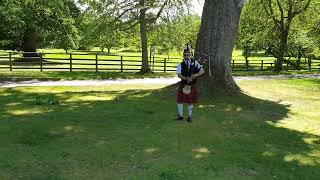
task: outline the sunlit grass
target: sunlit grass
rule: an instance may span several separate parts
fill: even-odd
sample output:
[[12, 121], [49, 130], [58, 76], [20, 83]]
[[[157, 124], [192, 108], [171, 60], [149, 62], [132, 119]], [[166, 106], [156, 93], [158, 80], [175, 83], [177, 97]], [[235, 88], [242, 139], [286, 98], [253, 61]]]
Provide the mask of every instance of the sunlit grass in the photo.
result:
[[245, 81], [238, 82], [242, 85], [243, 90], [249, 94], [254, 96], [258, 96], [263, 99], [279, 102], [285, 105], [290, 105], [290, 108], [292, 111], [287, 118], [284, 118], [273, 125], [280, 127], [287, 127], [299, 131], [311, 133], [316, 135], [320, 135], [320, 113], [319, 109], [320, 105], [320, 97], [319, 93], [320, 85], [320, 80], [294, 80], [268, 80], [268, 83], [258, 83], [253, 86], [247, 86]]

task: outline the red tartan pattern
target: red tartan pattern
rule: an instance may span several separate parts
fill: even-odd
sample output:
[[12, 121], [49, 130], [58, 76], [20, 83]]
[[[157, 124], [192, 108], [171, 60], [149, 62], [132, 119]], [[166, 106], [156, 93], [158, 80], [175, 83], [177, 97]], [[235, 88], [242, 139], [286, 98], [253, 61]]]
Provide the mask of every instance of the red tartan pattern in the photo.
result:
[[193, 104], [198, 102], [198, 93], [196, 84], [191, 84], [191, 93], [187, 95], [185, 94], [183, 94], [182, 90], [184, 86], [181, 82], [179, 84], [177, 96], [177, 103], [182, 103]]

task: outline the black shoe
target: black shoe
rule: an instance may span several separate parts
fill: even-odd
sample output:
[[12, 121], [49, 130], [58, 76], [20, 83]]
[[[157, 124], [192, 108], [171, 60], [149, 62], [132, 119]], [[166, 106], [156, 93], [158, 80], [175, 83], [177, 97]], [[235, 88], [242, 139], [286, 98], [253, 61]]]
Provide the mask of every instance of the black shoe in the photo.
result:
[[192, 122], [192, 117], [190, 115], [187, 119], [187, 122]]
[[176, 120], [180, 121], [183, 120], [183, 117], [179, 115], [178, 116]]

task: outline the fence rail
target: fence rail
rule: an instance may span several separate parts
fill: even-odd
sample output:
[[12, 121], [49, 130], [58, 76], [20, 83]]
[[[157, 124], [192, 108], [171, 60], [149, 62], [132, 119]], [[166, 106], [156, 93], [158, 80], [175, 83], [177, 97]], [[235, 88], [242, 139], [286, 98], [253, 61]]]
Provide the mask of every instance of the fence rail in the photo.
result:
[[[26, 57], [27, 52], [0, 52], [0, 70], [9, 70], [11, 71], [24, 69], [27, 70], [38, 70], [42, 72], [46, 70], [53, 71], [51, 70], [60, 71], [76, 71], [80, 70], [91, 71], [117, 71], [121, 72], [130, 71], [139, 71], [141, 67], [141, 56], [127, 56], [103, 54], [95, 52], [91, 53], [33, 53], [35, 57]], [[230, 64], [233, 71], [271, 71], [274, 69], [275, 61], [271, 60], [262, 60], [240, 61], [231, 60]], [[149, 64], [151, 69], [155, 72], [171, 72], [176, 71], [177, 64], [181, 62], [181, 58], [149, 57]], [[298, 66], [295, 67], [291, 66], [289, 62], [285, 62], [283, 68], [285, 70], [320, 70], [320, 60], [312, 60], [297, 61], [291, 61], [291, 64], [294, 63]]]

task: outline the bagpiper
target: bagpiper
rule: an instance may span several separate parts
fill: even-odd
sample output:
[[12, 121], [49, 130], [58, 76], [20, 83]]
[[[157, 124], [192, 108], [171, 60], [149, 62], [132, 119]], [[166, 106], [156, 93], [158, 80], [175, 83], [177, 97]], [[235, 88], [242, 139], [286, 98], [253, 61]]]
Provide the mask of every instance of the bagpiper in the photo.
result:
[[178, 84], [177, 102], [178, 110], [178, 115], [177, 120], [183, 120], [183, 103], [188, 104], [188, 115], [187, 120], [188, 122], [192, 122], [192, 114], [193, 104], [197, 102], [198, 100], [198, 92], [196, 84], [197, 82], [197, 78], [203, 74], [204, 74], [204, 70], [201, 64], [196, 60], [192, 58], [192, 54], [191, 49], [190, 50], [188, 43], [186, 49], [184, 49], [183, 54], [184, 58], [182, 62], [178, 64], [177, 69], [177, 74], [178, 76], [181, 80]]

